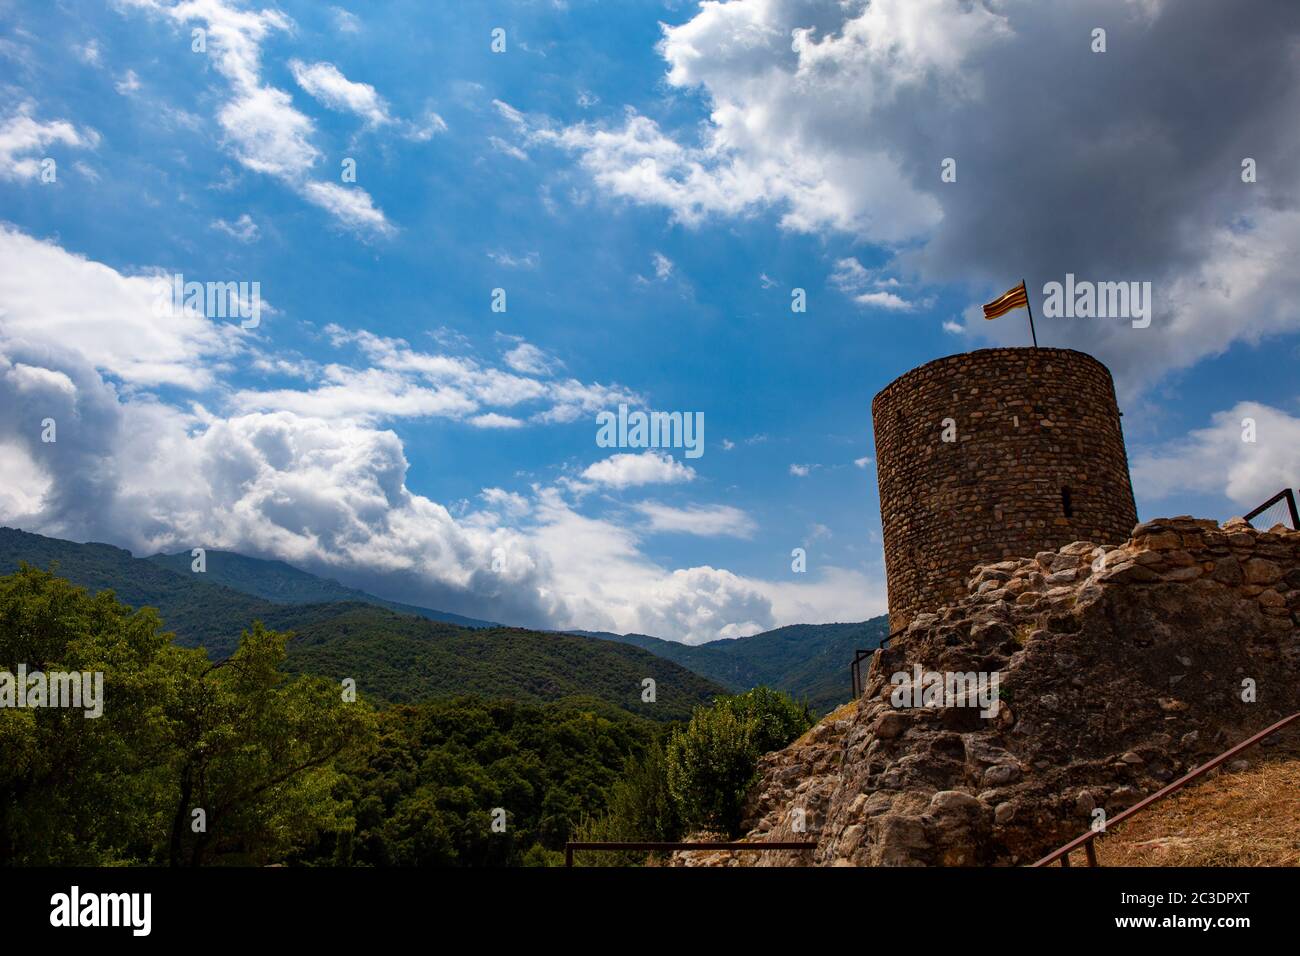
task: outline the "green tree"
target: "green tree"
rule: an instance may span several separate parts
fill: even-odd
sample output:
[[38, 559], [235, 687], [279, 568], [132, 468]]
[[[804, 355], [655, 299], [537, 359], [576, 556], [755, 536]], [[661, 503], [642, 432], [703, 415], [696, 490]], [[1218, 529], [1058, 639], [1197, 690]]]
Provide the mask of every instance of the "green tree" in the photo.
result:
[[[190, 660], [183, 677], [176, 723], [178, 791], [171, 823], [168, 858], [171, 865], [199, 865], [210, 860], [263, 865], [311, 839], [319, 829], [346, 829], [346, 806], [331, 795], [339, 776], [338, 762], [370, 735], [372, 714], [364, 704], [344, 701], [340, 685], [315, 677], [286, 678], [279, 668], [285, 658], [287, 636], [256, 625], [242, 635], [238, 650], [228, 659], [212, 664]], [[203, 828], [195, 827], [196, 811], [202, 811]]]
[[102, 716], [87, 717], [84, 710], [57, 708], [3, 708], [0, 716], [0, 865], [107, 865], [148, 858], [157, 843], [164, 805], [173, 787], [172, 717], [186, 661], [203, 655], [175, 648], [152, 610], [133, 612], [115, 601], [110, 591], [92, 597], [51, 573], [23, 566], [17, 573], [0, 578], [0, 669], [16, 676], [21, 665], [30, 671], [102, 673]]
[[[101, 865], [127, 863], [267, 862], [314, 838], [320, 827], [348, 830], [347, 805], [331, 796], [343, 761], [368, 734], [372, 716], [363, 705], [343, 702], [338, 685], [316, 678], [287, 679], [280, 671], [286, 637], [255, 625], [230, 659], [213, 665], [201, 651], [176, 647], [153, 610], [131, 611], [106, 590], [93, 597], [52, 574], [25, 566], [0, 580], [0, 670], [102, 673], [103, 715], [91, 719], [81, 710], [61, 708], [2, 708], [0, 716], [0, 865]], [[203, 810], [204, 827], [196, 826], [195, 810]]]
[[686, 826], [724, 832], [732, 836], [739, 833], [744, 800], [755, 774], [760, 755], [787, 745], [812, 725], [812, 712], [783, 693], [759, 687], [744, 694], [719, 697], [711, 708], [697, 708], [686, 728], [674, 730], [667, 744], [665, 757], [667, 788]]

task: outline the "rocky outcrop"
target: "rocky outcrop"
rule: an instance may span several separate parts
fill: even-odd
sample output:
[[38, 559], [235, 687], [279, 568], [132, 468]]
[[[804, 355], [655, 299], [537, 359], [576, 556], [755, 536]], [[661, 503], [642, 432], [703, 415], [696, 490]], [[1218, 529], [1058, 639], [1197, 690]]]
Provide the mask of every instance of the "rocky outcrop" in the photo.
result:
[[[796, 743], [764, 758], [748, 803], [749, 840], [817, 840], [816, 851], [711, 856], [699, 865], [1009, 865], [1029, 862], [1086, 830], [1098, 817], [1110, 817], [1241, 739], [1300, 707], [1300, 534], [1280, 527], [1261, 533], [1237, 518], [1225, 524], [1182, 517], [1140, 523], [1122, 546], [1099, 546], [1082, 541], [1029, 557], [975, 567], [961, 602], [917, 618], [872, 660], [861, 699], [826, 719]], [[909, 700], [906, 692], [926, 673], [998, 675], [998, 704], [983, 717], [977, 702], [961, 695]]]

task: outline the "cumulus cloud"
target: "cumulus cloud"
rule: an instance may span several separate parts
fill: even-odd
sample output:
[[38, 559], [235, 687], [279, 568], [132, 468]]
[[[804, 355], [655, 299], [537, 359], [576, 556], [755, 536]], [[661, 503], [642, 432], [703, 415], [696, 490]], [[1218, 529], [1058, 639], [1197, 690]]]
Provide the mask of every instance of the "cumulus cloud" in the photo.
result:
[[[527, 626], [641, 631], [691, 643], [737, 636], [850, 608], [857, 620], [882, 608], [860, 576], [831, 569], [795, 582], [764, 581], [714, 567], [666, 568], [643, 552], [640, 534], [657, 530], [742, 537], [752, 532], [751, 518], [728, 506], [646, 504], [628, 527], [625, 507], [611, 502], [609, 517], [580, 513], [572, 487], [539, 485], [519, 490], [485, 488], [476, 509], [453, 511], [410, 487], [405, 448], [387, 421], [413, 415], [441, 415], [475, 427], [523, 427], [546, 419], [492, 410], [537, 403], [555, 419], [637, 398], [624, 390], [494, 368], [468, 358], [418, 351], [404, 341], [331, 326], [325, 331], [348, 361], [322, 366], [259, 350], [240, 328], [189, 314], [157, 315], [151, 276], [129, 276], [7, 227], [0, 234], [0, 366], [0, 521], [43, 534], [116, 543], [141, 555], [204, 546], [281, 559], [396, 600]], [[689, 482], [695, 472], [664, 454], [617, 455], [588, 469], [581, 482], [592, 489]], [[268, 391], [232, 390], [221, 376], [237, 354], [248, 368], [304, 380], [297, 387]], [[40, 422], [55, 421], [57, 442], [40, 441]], [[181, 404], [161, 398], [183, 388]]]
[[625, 453], [616, 454], [593, 464], [583, 471], [581, 476], [586, 482], [618, 489], [653, 484], [672, 484], [692, 481], [696, 476], [694, 469], [678, 461], [665, 452], [648, 450], [639, 454]]
[[34, 115], [37, 106], [31, 101], [19, 102], [10, 114], [0, 121], [0, 180], [33, 180], [39, 176], [46, 148], [56, 144], [72, 148], [95, 148], [99, 141], [98, 133], [88, 127], [79, 129], [66, 120], [39, 121]]
[[545, 375], [550, 374], [553, 368], [559, 363], [541, 349], [530, 343], [521, 341], [504, 354], [503, 358], [508, 366], [518, 372], [528, 375]]
[[1268, 405], [1244, 400], [1231, 408], [1214, 414], [1208, 427], [1197, 429], [1176, 443], [1145, 451], [1136, 456], [1132, 468], [1134, 483], [1147, 496], [1157, 500], [1186, 491], [1201, 491], [1219, 494], [1246, 511], [1262, 503], [1283, 488], [1295, 488], [1300, 475], [1300, 418]]
[[[859, 620], [883, 607], [858, 575], [830, 571], [807, 582], [787, 583], [749, 579], [712, 566], [666, 569], [643, 555], [634, 529], [578, 513], [557, 488], [539, 488], [530, 496], [495, 488], [483, 491], [484, 509], [456, 518], [442, 505], [409, 489], [402, 442], [393, 432], [370, 425], [281, 411], [215, 415], [197, 406], [187, 413], [143, 396], [125, 397], [75, 356], [40, 354], [5, 342], [0, 350], [0, 403], [15, 414], [0, 419], [1, 474], [8, 479], [0, 496], [0, 521], [47, 534], [118, 543], [140, 554], [207, 546], [280, 559], [399, 600], [530, 626], [638, 631], [695, 643], [751, 633], [781, 624], [839, 616]], [[49, 416], [58, 421], [58, 442], [45, 445], [30, 424]], [[57, 360], [63, 372], [32, 364]]]
[[[1134, 329], [1127, 321], [1041, 319], [1040, 340], [1095, 353], [1114, 369], [1121, 392], [1132, 395], [1172, 369], [1185, 367], [1237, 343], [1300, 329], [1294, 254], [1300, 246], [1300, 182], [1286, 172], [1300, 148], [1300, 67], [1295, 56], [1300, 8], [1286, 0], [1261, 0], [1244, 11], [1212, 0], [1158, 3], [1105, 0], [975, 3], [958, 0], [735, 0], [703, 4], [685, 23], [664, 26], [660, 47], [671, 89], [698, 94], [708, 106], [706, 122], [670, 130], [634, 109], [613, 123], [567, 125], [508, 113], [523, 139], [568, 150], [608, 196], [663, 208], [678, 223], [775, 211], [786, 230], [846, 235], [884, 250], [891, 273], [922, 286], [955, 283], [977, 304], [1025, 275], [1034, 294], [1069, 273], [1096, 281], [1151, 281], [1156, 304], [1150, 329]], [[903, 311], [916, 298], [890, 288], [863, 288], [853, 293], [863, 306]], [[967, 325], [967, 332], [998, 344], [1021, 343], [1022, 328], [1005, 322]], [[1091, 30], [1108, 27], [1108, 53], [1091, 52]], [[1242, 183], [1240, 165], [1247, 156], [1258, 163], [1258, 182]], [[956, 182], [941, 182], [941, 162], [956, 160]], [[1224, 49], [1251, 50], [1250, 57], [1223, 56]]]
[[187, 389], [205, 388], [214, 383], [210, 362], [233, 356], [247, 348], [238, 323], [214, 321], [187, 310], [158, 309], [160, 284], [158, 276], [126, 276], [100, 263], [75, 256], [53, 242], [42, 241], [13, 228], [0, 226], [0, 260], [8, 265], [0, 271], [0, 329], [6, 341], [78, 356], [80, 361], [132, 385], [147, 386], [169, 385]]

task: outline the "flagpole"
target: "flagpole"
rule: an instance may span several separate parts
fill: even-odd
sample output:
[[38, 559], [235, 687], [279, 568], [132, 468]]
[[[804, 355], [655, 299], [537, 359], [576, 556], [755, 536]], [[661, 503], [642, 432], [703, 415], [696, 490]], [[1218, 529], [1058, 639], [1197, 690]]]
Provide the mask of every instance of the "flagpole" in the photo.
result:
[[1025, 281], [1022, 277], [1022, 287], [1025, 291], [1026, 304], [1033, 343], [1033, 347], [1037, 348], [1036, 334], [1033, 321], [1032, 311]]

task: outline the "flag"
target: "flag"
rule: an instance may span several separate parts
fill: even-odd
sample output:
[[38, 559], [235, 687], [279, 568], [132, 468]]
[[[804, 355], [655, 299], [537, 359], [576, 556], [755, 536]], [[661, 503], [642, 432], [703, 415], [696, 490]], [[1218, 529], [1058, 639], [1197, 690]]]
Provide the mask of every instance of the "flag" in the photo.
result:
[[990, 302], [983, 306], [984, 316], [987, 321], [1001, 316], [1010, 311], [1020, 308], [1028, 308], [1028, 302], [1027, 291], [1023, 280], [1022, 283]]

